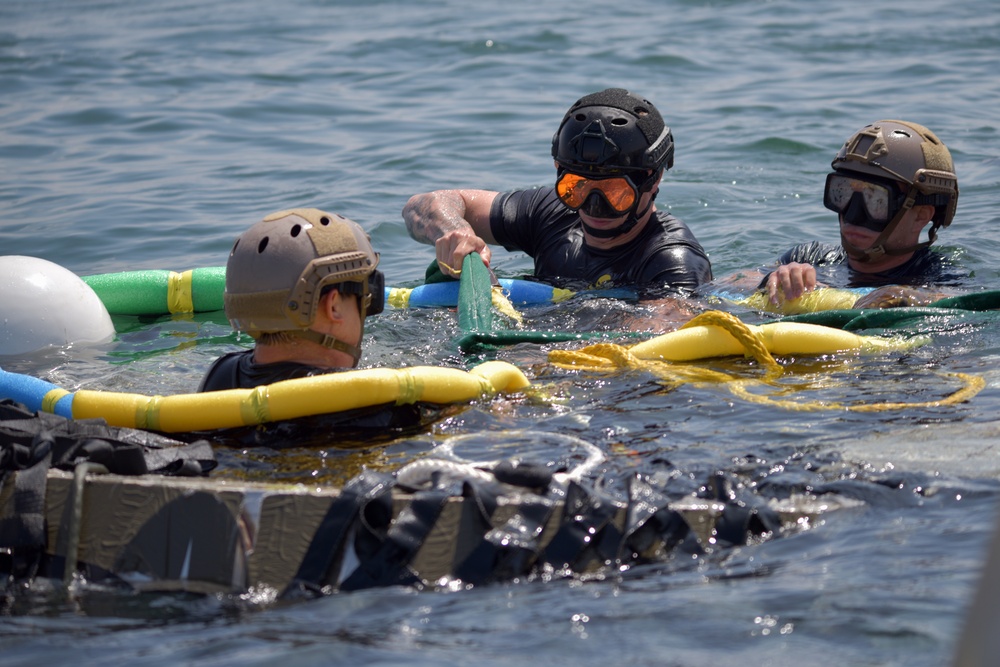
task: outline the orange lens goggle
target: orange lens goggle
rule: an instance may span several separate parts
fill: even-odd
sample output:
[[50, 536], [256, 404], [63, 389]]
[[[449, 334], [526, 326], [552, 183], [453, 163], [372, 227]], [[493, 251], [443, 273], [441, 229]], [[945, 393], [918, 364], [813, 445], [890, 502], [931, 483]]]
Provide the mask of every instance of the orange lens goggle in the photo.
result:
[[638, 199], [638, 190], [628, 177], [615, 177], [600, 179], [595, 179], [568, 172], [563, 172], [556, 181], [556, 191], [561, 201], [569, 208], [575, 210], [581, 208], [590, 194], [596, 190], [602, 194], [612, 208], [619, 213], [624, 213], [630, 210]]

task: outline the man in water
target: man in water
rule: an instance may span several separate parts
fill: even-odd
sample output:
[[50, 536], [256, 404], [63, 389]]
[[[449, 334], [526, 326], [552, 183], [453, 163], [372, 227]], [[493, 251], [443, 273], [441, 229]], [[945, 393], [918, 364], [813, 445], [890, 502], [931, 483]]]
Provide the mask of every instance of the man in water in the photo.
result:
[[704, 250], [684, 223], [654, 206], [662, 174], [673, 165], [674, 145], [672, 134], [654, 104], [624, 89], [612, 88], [582, 97], [567, 111], [551, 143], [557, 173], [555, 186], [502, 193], [469, 189], [436, 191], [412, 196], [401, 212], [413, 239], [435, 245], [437, 262], [444, 275], [457, 276], [465, 256], [476, 251], [488, 265], [491, 258], [490, 243], [525, 252], [534, 259], [534, 277], [563, 288], [612, 287], [637, 287], [661, 292], [667, 290], [687, 292], [712, 279], [710, 262]]
[[379, 257], [364, 230], [350, 219], [315, 209], [297, 209], [270, 214], [238, 237], [228, 257], [224, 301], [225, 313], [235, 330], [247, 333], [255, 340], [254, 348], [225, 354], [210, 365], [198, 391], [250, 388], [286, 379], [305, 377], [355, 367], [359, 361], [365, 318], [382, 312], [384, 301], [384, 279], [378, 268]]
[[[836, 287], [884, 286], [857, 300], [856, 308], [924, 305], [945, 295], [927, 287], [953, 284], [961, 278], [942, 255], [929, 250], [940, 228], [949, 226], [954, 216], [959, 193], [953, 161], [947, 147], [928, 128], [906, 121], [882, 120], [864, 127], [848, 139], [832, 162], [833, 172], [827, 176], [823, 204], [839, 216], [841, 245], [810, 242], [793, 247], [778, 259], [779, 266], [761, 282], [772, 304], [793, 300], [823, 284]], [[920, 242], [921, 232], [929, 225], [927, 241]]]

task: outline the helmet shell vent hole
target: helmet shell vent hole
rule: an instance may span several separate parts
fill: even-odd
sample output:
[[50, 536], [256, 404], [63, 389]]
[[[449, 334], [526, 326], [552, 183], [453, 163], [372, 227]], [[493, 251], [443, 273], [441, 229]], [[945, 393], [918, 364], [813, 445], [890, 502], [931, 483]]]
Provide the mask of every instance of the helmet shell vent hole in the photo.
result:
[[265, 236], [259, 242], [257, 250], [258, 254], [263, 253], [265, 250], [269, 242], [269, 237]]
[[611, 121], [612, 125], [623, 126], [628, 124], [628, 120], [623, 118], [616, 118]]
[[320, 218], [320, 223], [325, 226], [329, 225], [330, 224], [330, 220], [328, 217], [324, 216]]
[[302, 225], [296, 224], [291, 227], [290, 231], [290, 235], [294, 238], [298, 236], [302, 230]]

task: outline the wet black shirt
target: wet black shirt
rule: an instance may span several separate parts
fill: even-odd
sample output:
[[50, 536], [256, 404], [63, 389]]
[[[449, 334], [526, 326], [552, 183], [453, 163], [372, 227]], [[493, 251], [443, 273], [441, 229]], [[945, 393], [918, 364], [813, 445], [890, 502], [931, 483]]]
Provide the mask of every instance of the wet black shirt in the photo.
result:
[[[211, 438], [223, 443], [243, 446], [263, 444], [272, 447], [317, 445], [348, 439], [372, 440], [374, 436], [387, 436], [420, 428], [434, 420], [439, 411], [424, 404], [383, 404], [335, 413], [313, 416], [214, 433]], [[199, 393], [240, 388], [248, 389], [285, 380], [338, 372], [344, 369], [329, 369], [291, 362], [259, 364], [254, 361], [252, 349], [226, 353], [210, 366], [199, 387]]]
[[206, 373], [198, 389], [199, 392], [204, 392], [240, 388], [251, 388], [293, 378], [301, 378], [335, 372], [340, 369], [328, 369], [291, 362], [281, 362], [266, 364], [259, 364], [254, 361], [253, 350], [249, 349], [225, 354], [214, 361]]
[[565, 207], [559, 200], [553, 187], [502, 193], [495, 198], [490, 214], [491, 230], [494, 238], [507, 249], [523, 251], [534, 259], [534, 277], [556, 286], [572, 289], [595, 287], [624, 287], [667, 288], [689, 291], [712, 279], [710, 262], [702, 246], [683, 222], [664, 212], [657, 211], [638, 237], [629, 243], [609, 250], [596, 249], [586, 245], [581, 221], [577, 213]]
[[924, 285], [947, 286], [960, 286], [968, 276], [953, 265], [942, 255], [927, 248], [921, 248], [904, 264], [886, 271], [875, 273], [864, 273], [852, 270], [848, 262], [848, 256], [842, 246], [814, 241], [795, 246], [784, 253], [777, 262], [782, 265], [794, 262], [811, 264], [817, 269], [817, 281], [830, 286], [848, 288], [897, 285], [920, 286]]

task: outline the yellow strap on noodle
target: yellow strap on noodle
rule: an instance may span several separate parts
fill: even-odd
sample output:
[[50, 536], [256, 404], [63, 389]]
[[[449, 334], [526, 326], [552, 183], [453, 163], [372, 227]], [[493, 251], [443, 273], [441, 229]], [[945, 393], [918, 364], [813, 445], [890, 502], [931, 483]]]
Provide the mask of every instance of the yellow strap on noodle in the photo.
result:
[[413, 373], [409, 372], [405, 369], [401, 369], [397, 374], [398, 382], [398, 394], [395, 401], [396, 405], [400, 405], [411, 404], [417, 402], [422, 393], [423, 385], [418, 376]]
[[167, 304], [168, 312], [172, 314], [181, 313], [190, 313], [194, 312], [193, 294], [192, 282], [193, 278], [193, 270], [189, 270], [179, 273], [170, 271], [168, 278], [167, 295]]
[[41, 409], [43, 412], [54, 413], [56, 404], [59, 400], [71, 393], [66, 390], [61, 388], [56, 388], [46, 392], [41, 401]]
[[563, 301], [567, 300], [573, 297], [576, 293], [568, 289], [556, 288], [554, 286], [551, 299], [553, 303], [559, 303]]
[[159, 412], [163, 397], [159, 396], [151, 396], [147, 402], [137, 402], [135, 419], [137, 428], [151, 430], [159, 430]]
[[252, 389], [249, 394], [241, 403], [241, 416], [246, 424], [252, 424], [265, 423], [271, 421], [268, 399], [268, 385], [262, 385]]
[[413, 290], [410, 288], [390, 288], [386, 301], [389, 305], [395, 308], [408, 308], [411, 294]]

